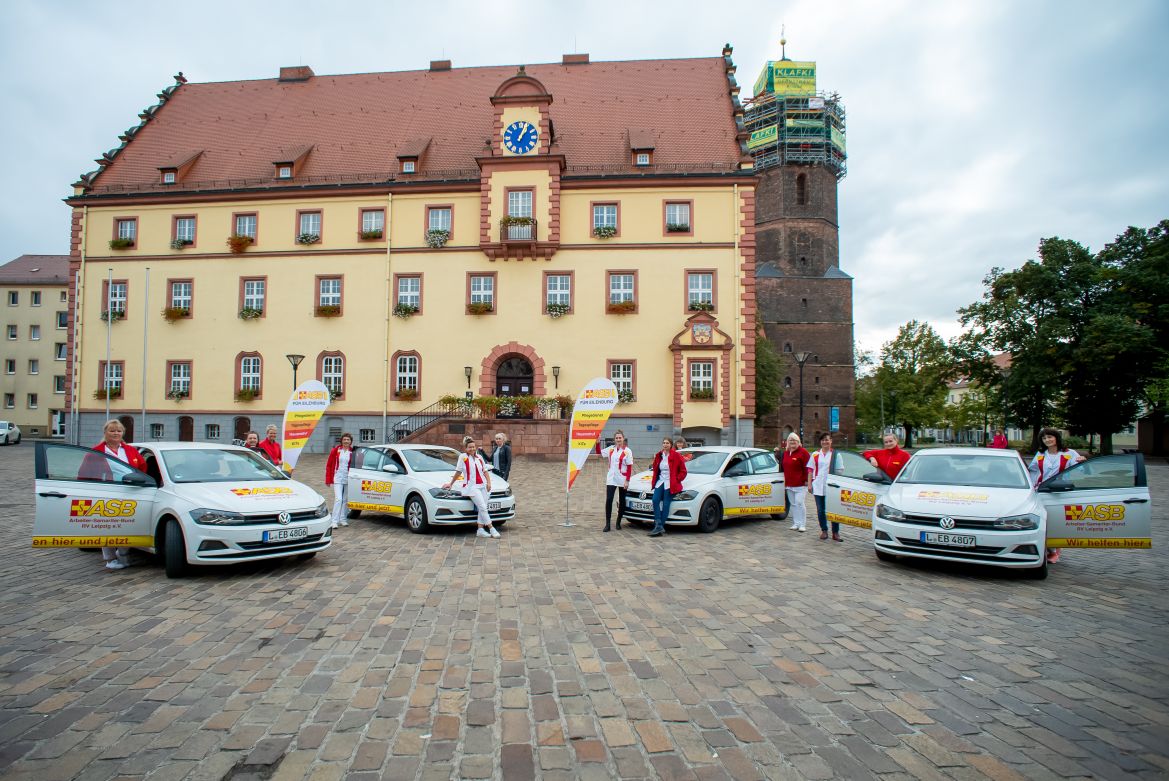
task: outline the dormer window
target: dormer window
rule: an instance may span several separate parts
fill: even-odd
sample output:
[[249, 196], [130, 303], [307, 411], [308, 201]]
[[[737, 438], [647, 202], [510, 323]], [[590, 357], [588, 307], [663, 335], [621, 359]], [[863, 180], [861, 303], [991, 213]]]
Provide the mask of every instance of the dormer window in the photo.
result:
[[278, 165], [276, 171], [276, 178], [281, 179], [292, 179], [292, 165]]
[[177, 179], [177, 171], [173, 169], [167, 170], [162, 170], [162, 184], [175, 184]]
[[649, 166], [651, 163], [651, 153], [647, 152], [636, 152], [634, 162], [636, 166]]
[[402, 173], [407, 174], [411, 174], [415, 172], [416, 168], [416, 161], [412, 160], [403, 160], [401, 166], [402, 164]]

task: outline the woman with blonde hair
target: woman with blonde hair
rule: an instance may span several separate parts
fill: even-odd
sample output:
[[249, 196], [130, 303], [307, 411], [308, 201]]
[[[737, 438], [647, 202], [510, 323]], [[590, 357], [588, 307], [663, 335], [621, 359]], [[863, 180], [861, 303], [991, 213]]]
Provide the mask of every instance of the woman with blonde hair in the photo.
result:
[[[146, 472], [146, 462], [134, 447], [123, 441], [125, 429], [122, 423], [116, 419], [110, 419], [103, 427], [103, 440], [92, 448], [93, 450], [117, 459], [143, 472]], [[129, 566], [128, 560], [129, 548], [102, 547], [102, 557], [108, 570], [119, 570]], [[109, 471], [109, 468], [103, 461], [99, 466], [99, 470]], [[82, 469], [87, 469], [84, 463]]]

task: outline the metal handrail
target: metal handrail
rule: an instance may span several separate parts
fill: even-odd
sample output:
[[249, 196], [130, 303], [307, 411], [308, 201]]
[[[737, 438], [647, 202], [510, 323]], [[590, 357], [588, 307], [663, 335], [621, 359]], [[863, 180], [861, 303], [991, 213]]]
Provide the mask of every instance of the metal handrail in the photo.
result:
[[385, 432], [385, 440], [387, 444], [402, 442], [414, 433], [432, 424], [438, 420], [449, 417], [453, 417], [458, 410], [458, 405], [446, 403], [440, 400], [418, 412], [397, 421]]

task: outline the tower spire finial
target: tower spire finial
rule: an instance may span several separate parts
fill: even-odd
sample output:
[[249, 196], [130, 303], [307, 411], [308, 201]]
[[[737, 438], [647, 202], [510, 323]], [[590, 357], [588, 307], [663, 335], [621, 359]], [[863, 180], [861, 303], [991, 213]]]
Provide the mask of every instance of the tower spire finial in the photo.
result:
[[785, 25], [781, 25], [781, 37], [780, 41], [781, 47], [781, 59], [786, 60], [786, 46]]

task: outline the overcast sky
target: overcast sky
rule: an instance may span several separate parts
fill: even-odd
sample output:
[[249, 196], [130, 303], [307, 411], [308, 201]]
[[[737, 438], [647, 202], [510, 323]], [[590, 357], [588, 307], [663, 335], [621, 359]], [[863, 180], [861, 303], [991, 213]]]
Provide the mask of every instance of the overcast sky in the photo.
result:
[[910, 318], [929, 321], [947, 338], [958, 332], [955, 309], [981, 297], [981, 280], [992, 266], [1015, 267], [1033, 256], [1041, 236], [1071, 237], [1097, 249], [1129, 225], [1149, 226], [1169, 216], [1169, 53], [1169, 4], [1163, 0], [1119, 0], [1112, 2], [993, 0], [954, 2], [856, 1], [615, 3], [473, 2], [202, 2], [181, 7], [158, 2], [7, 2], [0, 34], [0, 139], [4, 153], [0, 174], [6, 208], [0, 211], [0, 263], [26, 253], [68, 252], [68, 210], [61, 201], [79, 174], [94, 169], [93, 158], [111, 147], [178, 70], [194, 82], [271, 78], [281, 65], [308, 64], [319, 74], [420, 69], [432, 59], [450, 58], [456, 67], [558, 61], [564, 52], [589, 52], [593, 60], [715, 56], [730, 41], [745, 98], [765, 60], [778, 58], [781, 25], [786, 25], [789, 58], [817, 60], [819, 88], [841, 93], [848, 113], [848, 176], [840, 185], [841, 267], [853, 276], [857, 344], [876, 349]]

